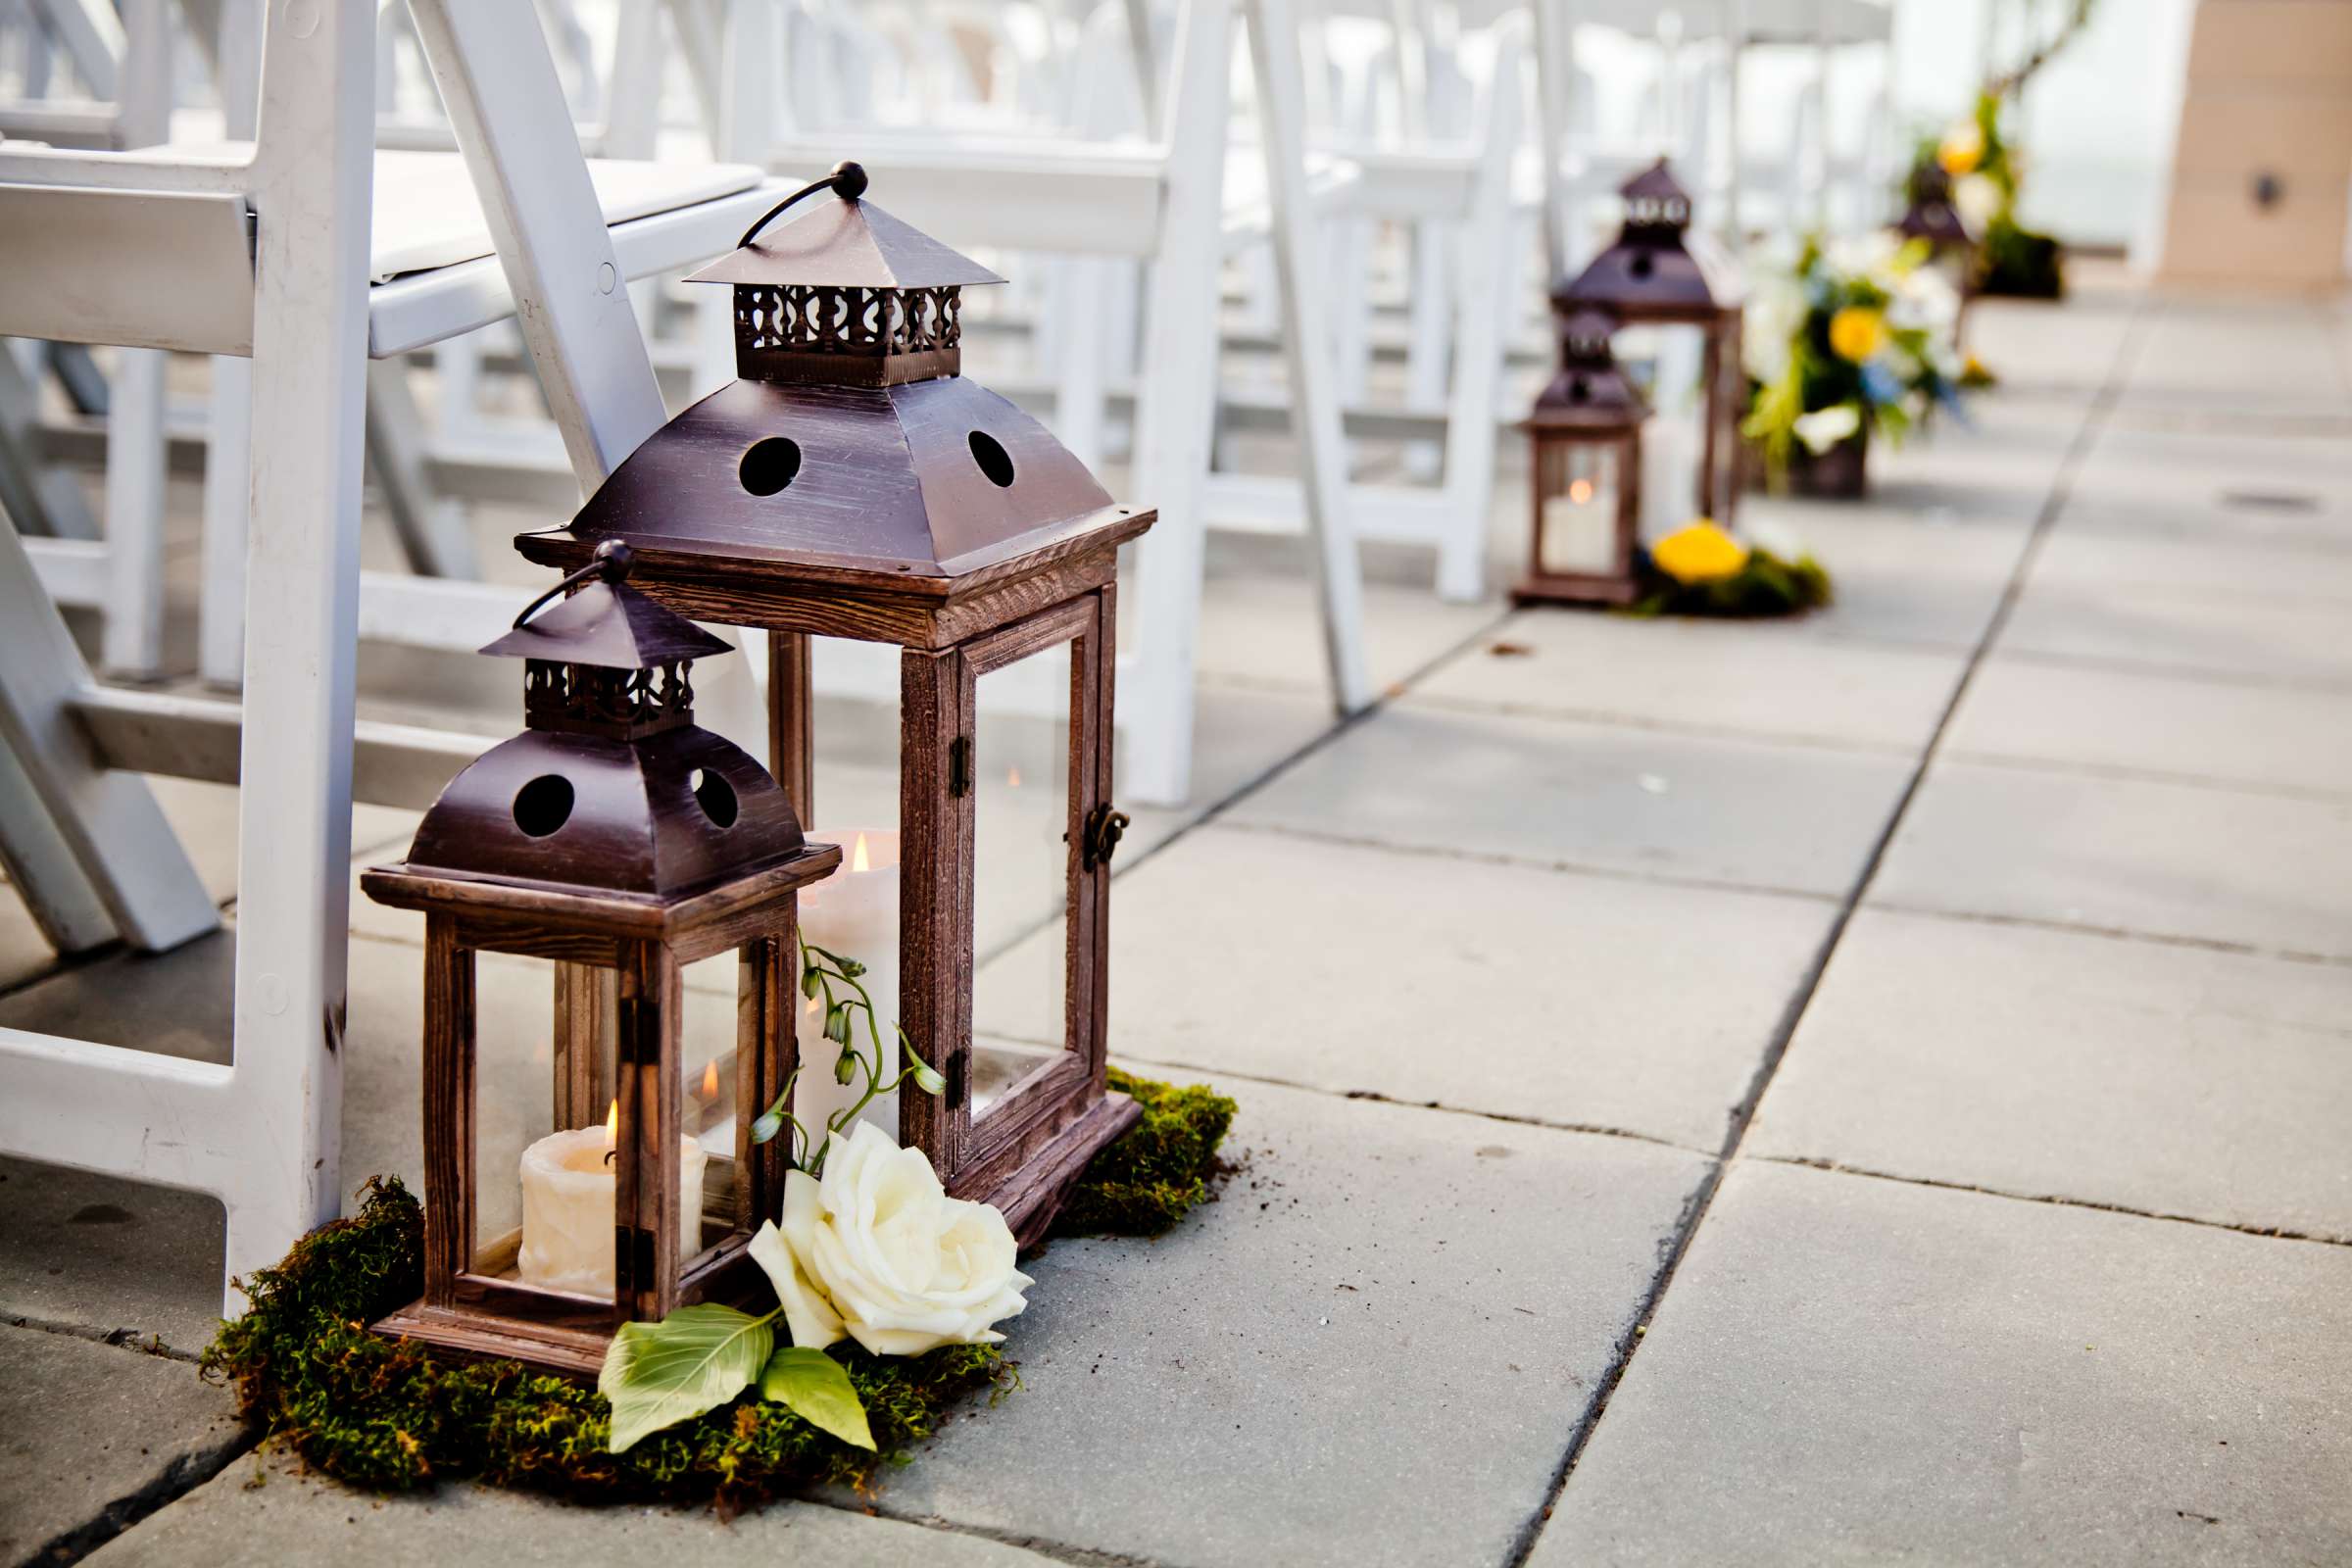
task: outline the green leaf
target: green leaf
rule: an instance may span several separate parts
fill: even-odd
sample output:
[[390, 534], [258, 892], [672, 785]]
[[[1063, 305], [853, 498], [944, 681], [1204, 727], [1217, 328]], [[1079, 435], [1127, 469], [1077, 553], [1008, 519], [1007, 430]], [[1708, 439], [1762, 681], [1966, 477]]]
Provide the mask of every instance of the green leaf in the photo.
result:
[[761, 1397], [784, 1404], [797, 1415], [847, 1444], [871, 1450], [875, 1448], [865, 1411], [844, 1367], [821, 1349], [808, 1347], [786, 1347], [774, 1349], [760, 1378]]
[[611, 1403], [612, 1411], [609, 1451], [619, 1454], [648, 1435], [725, 1403], [760, 1376], [774, 1344], [769, 1316], [757, 1318], [728, 1306], [706, 1303], [680, 1307], [660, 1323], [628, 1322], [618, 1328], [600, 1374], [598, 1388]]

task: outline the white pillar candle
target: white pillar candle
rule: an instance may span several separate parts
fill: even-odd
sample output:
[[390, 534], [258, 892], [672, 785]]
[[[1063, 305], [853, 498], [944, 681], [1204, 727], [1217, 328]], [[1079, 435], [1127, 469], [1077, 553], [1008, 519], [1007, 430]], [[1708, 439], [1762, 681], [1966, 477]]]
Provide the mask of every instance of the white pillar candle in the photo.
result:
[[[606, 1157], [613, 1152], [614, 1120], [605, 1126], [559, 1131], [530, 1145], [521, 1154], [522, 1235], [516, 1272], [525, 1285], [611, 1299], [615, 1289], [616, 1164]], [[703, 1186], [708, 1155], [693, 1138], [680, 1141], [679, 1258], [682, 1263], [702, 1250]]]
[[[848, 830], [841, 836], [848, 841], [842, 863], [829, 877], [800, 893], [799, 918], [803, 939], [838, 956], [865, 965], [859, 980], [870, 998], [881, 1045], [880, 1077], [886, 1083], [900, 1070], [897, 1030], [900, 996], [899, 913], [901, 838], [895, 830]], [[855, 1070], [848, 1086], [837, 1083], [834, 1072], [843, 1049], [825, 1038], [822, 992], [814, 999], [799, 998], [797, 1035], [802, 1072], [795, 1089], [793, 1112], [812, 1143], [822, 1143], [828, 1119], [863, 1096], [867, 1085], [863, 1069]], [[896, 1093], [881, 1095], [866, 1106], [861, 1119], [873, 1122], [896, 1142], [900, 1134]], [[862, 1017], [853, 1017], [852, 1045], [870, 1059], [873, 1048]], [[835, 1001], [852, 1000], [856, 994], [835, 980]]]
[[1546, 497], [1544, 504], [1541, 561], [1545, 571], [1602, 573], [1616, 567], [1616, 520], [1617, 499], [1613, 488], [1602, 488], [1593, 474], [1581, 474], [1572, 479], [1569, 494]]

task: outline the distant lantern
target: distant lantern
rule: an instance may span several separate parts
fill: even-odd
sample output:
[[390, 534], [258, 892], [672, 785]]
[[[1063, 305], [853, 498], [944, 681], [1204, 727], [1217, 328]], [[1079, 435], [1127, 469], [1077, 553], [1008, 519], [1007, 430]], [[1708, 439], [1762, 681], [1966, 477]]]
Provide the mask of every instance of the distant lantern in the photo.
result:
[[1581, 305], [1609, 309], [1626, 324], [1691, 325], [1704, 333], [1702, 381], [1705, 391], [1702, 448], [1695, 497], [1698, 511], [1729, 526], [1737, 501], [1738, 428], [1745, 399], [1740, 353], [1741, 288], [1734, 267], [1690, 231], [1691, 200], [1661, 159], [1620, 188], [1625, 214], [1619, 236], [1574, 279], [1553, 288], [1552, 310], [1563, 315]]
[[1612, 312], [1579, 304], [1557, 319], [1560, 371], [1543, 391], [1525, 427], [1532, 441], [1533, 510], [1529, 569], [1513, 594], [1518, 602], [1624, 604], [1638, 596], [1635, 563], [1640, 517], [1641, 437], [1648, 407], [1614, 360], [1610, 340], [1619, 323]]
[[[363, 873], [369, 898], [426, 915], [423, 1050], [424, 1295], [374, 1325], [379, 1331], [470, 1354], [516, 1357], [570, 1374], [594, 1374], [617, 1323], [661, 1319], [681, 1303], [756, 1299], [766, 1284], [745, 1250], [760, 1222], [780, 1204], [787, 1146], [754, 1140], [753, 1120], [780, 1092], [795, 1067], [788, 962], [795, 943], [796, 894], [839, 863], [839, 848], [808, 843], [787, 794], [754, 758], [693, 722], [690, 664], [728, 646], [631, 588], [626, 546], [603, 545], [586, 568], [534, 604], [484, 654], [523, 658], [526, 732], [488, 751], [452, 780], [420, 823], [406, 859]], [[481, 1115], [476, 1089], [475, 955], [483, 951], [549, 958], [612, 971], [618, 1006], [609, 1102], [595, 1063], [559, 1050], [554, 1058], [554, 1133], [527, 1150], [514, 1179], [475, 1169], [476, 1124], [516, 1115], [512, 1105]], [[755, 1004], [739, 1009], [730, 1152], [706, 1154], [681, 1078], [682, 964], [739, 951]], [[477, 1214], [517, 1208], [521, 1225], [477, 1237]], [[697, 1108], [716, 1116], [716, 1082], [703, 1086]], [[513, 1188], [484, 1202], [492, 1180], [517, 1180]], [[532, 618], [558, 591], [573, 595]]]
[[[1024, 1244], [1040, 1238], [1089, 1157], [1139, 1117], [1139, 1107], [1106, 1088], [1108, 866], [1128, 818], [1111, 806], [1115, 554], [1156, 515], [1117, 506], [1082, 464], [1030, 416], [959, 374], [961, 287], [1003, 279], [864, 200], [866, 174], [848, 162], [771, 210], [731, 253], [690, 279], [732, 285], [738, 379], [687, 410], [636, 450], [564, 529], [519, 536], [516, 548], [535, 563], [571, 567], [603, 541], [624, 541], [637, 555], [635, 582], [692, 616], [769, 631], [773, 762], [806, 821], [812, 820], [810, 637], [846, 638], [899, 647], [900, 745], [896, 954], [841, 953], [896, 976], [896, 1024], [946, 1079], [944, 1094], [900, 1097], [899, 1139], [925, 1152], [953, 1196], [997, 1203]], [[1051, 897], [1027, 928], [1061, 936], [1061, 962], [1034, 964], [1013, 1007], [1023, 1025], [974, 1041], [975, 907], [1008, 895], [1024, 869]], [[981, 746], [981, 710], [1024, 715], [994, 756]], [[761, 231], [795, 201], [829, 187], [835, 196], [760, 240]], [[830, 885], [813, 891], [808, 920], [833, 894]]]
[[1894, 227], [1902, 239], [1926, 241], [1931, 260], [1944, 270], [1953, 284], [1959, 303], [1959, 317], [1954, 326], [1955, 343], [1965, 339], [1967, 311], [1976, 293], [1978, 244], [1954, 203], [1952, 176], [1931, 157], [1916, 164], [1905, 180], [1906, 208]]

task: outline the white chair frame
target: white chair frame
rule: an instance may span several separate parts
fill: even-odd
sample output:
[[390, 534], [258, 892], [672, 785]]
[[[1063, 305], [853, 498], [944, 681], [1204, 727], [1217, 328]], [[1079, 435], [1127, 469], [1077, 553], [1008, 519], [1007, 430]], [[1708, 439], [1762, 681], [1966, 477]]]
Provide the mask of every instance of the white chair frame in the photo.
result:
[[[266, 1263], [339, 1207], [338, 1137], [351, 803], [355, 798], [420, 807], [480, 748], [479, 738], [354, 720], [354, 664], [362, 618], [358, 542], [366, 359], [511, 315], [520, 320], [584, 490], [662, 423], [663, 411], [624, 289], [621, 251], [658, 249], [679, 215], [607, 230], [574, 144], [542, 33], [525, 0], [411, 0], [498, 249], [498, 257], [368, 288], [374, 20], [370, 0], [279, 0], [265, 37], [259, 135], [248, 156], [200, 161], [155, 154], [0, 152], [0, 262], [30, 286], [0, 292], [0, 333], [250, 358], [253, 454], [241, 552], [246, 604], [243, 703], [105, 688], [92, 681], [14, 527], [0, 527], [0, 615], [11, 653], [0, 664], [0, 856], [53, 943], [71, 953], [117, 936], [158, 952], [218, 929], [219, 917], [137, 770], [241, 783], [232, 1057], [224, 1066], [20, 1030], [0, 1030], [0, 1150], [37, 1160], [213, 1194], [227, 1212], [226, 1280]], [[734, 229], [759, 208], [756, 194], [699, 218]]]

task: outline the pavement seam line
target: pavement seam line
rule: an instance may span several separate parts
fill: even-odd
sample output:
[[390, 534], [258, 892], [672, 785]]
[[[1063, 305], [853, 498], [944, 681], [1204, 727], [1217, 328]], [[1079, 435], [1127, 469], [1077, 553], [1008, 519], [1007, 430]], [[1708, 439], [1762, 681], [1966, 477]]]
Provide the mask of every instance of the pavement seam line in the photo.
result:
[[2289, 1241], [2319, 1246], [2352, 1248], [2352, 1237], [2296, 1230], [2284, 1227], [2263, 1227], [2057, 1194], [2030, 1192], [1974, 1183], [1909, 1175], [1815, 1156], [1768, 1154], [1740, 1154], [1742, 1159], [1949, 1192], [2198, 1227], [2268, 1240]]
[[1872, 911], [1956, 922], [2038, 930], [2122, 942], [2147, 944], [2316, 966], [2352, 967], [2352, 955], [2314, 953], [2289, 949], [2277, 949], [2235, 940], [2141, 930], [2046, 917], [1942, 908], [1891, 900], [1872, 899], [1864, 906]]
[[74, 1339], [190, 1365], [200, 1365], [201, 1354], [165, 1344], [159, 1334], [150, 1333], [149, 1343], [142, 1343], [135, 1337], [139, 1331], [129, 1325], [104, 1330], [90, 1325], [27, 1314], [10, 1313], [0, 1321], [19, 1329]]
[[2075, 477], [2118, 401], [2152, 310], [2144, 303], [2134, 308], [2098, 393], [2084, 410], [2015, 562], [1994, 612], [1953, 686], [1941, 715], [1821, 944], [1787, 1004], [1745, 1095], [1731, 1113], [1725, 1139], [1715, 1161], [1689, 1198], [1665, 1245], [1663, 1261], [1601, 1375], [1545, 1492], [1503, 1560], [1503, 1568], [1524, 1568], [1640, 1347], [1713, 1202], [1830, 962], [1937, 757], [1940, 746], [1979, 670], [1987, 660], [2023, 593], [2041, 547], [2067, 504]]

